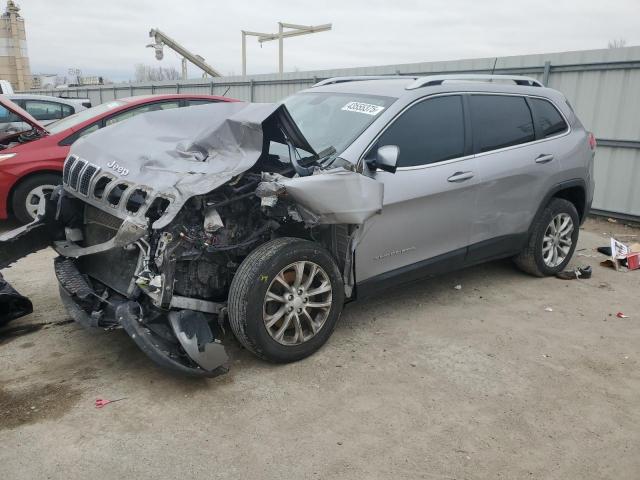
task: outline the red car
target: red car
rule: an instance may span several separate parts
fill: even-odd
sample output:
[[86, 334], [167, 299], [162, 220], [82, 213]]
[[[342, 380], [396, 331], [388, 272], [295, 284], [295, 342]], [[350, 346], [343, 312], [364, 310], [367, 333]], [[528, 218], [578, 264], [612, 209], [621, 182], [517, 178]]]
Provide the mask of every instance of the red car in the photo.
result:
[[5, 109], [23, 119], [31, 128], [22, 132], [4, 133], [0, 134], [0, 219], [6, 219], [11, 214], [24, 224], [33, 221], [41, 197], [61, 182], [63, 163], [68, 154], [70, 146], [77, 139], [101, 128], [145, 112], [219, 102], [238, 101], [226, 97], [206, 95], [176, 94], [141, 96], [113, 100], [64, 118], [45, 127], [28, 113], [0, 94], [0, 110]]

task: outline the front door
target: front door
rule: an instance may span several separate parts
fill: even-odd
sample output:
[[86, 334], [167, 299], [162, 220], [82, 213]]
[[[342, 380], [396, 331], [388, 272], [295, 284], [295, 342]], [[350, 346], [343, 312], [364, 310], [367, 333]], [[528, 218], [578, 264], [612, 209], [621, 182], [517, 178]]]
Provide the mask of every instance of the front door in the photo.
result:
[[469, 155], [471, 145], [465, 133], [464, 108], [461, 95], [443, 95], [424, 99], [408, 108], [382, 133], [372, 151], [384, 145], [397, 145], [400, 150], [397, 173], [375, 171], [375, 178], [384, 183], [384, 202], [381, 214], [373, 217], [364, 224], [360, 242], [356, 249], [356, 283], [374, 282], [398, 275], [398, 279], [409, 280], [434, 272], [431, 267], [455, 268], [462, 262], [469, 240], [471, 218], [474, 210], [477, 180], [474, 158]]

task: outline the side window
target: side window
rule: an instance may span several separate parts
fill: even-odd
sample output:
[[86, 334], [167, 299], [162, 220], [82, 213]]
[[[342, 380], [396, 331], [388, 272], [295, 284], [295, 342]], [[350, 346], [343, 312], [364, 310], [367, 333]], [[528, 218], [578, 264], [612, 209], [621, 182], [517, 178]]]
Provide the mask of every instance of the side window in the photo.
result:
[[149, 104], [136, 108], [131, 109], [117, 114], [107, 119], [105, 123], [105, 127], [133, 117], [139, 114], [148, 112], [155, 111], [170, 109], [179, 107], [179, 101], [169, 102], [153, 103]]
[[75, 113], [75, 111], [73, 107], [69, 105], [63, 104], [61, 104], [62, 112], [62, 118], [66, 117]]
[[529, 108], [524, 97], [516, 96], [484, 95], [470, 95], [472, 125], [473, 129], [474, 149], [476, 153], [489, 151], [528, 142], [535, 139], [532, 116]]
[[62, 118], [62, 105], [59, 103], [35, 100], [26, 100], [25, 105], [25, 110], [32, 115], [35, 119], [47, 121], [48, 120], [56, 120]]
[[401, 151], [398, 160], [398, 167], [419, 166], [464, 156], [464, 117], [461, 97], [457, 95], [431, 98], [423, 101], [411, 107], [396, 120], [382, 135], [377, 143], [378, 147], [386, 145], [397, 145]]
[[[3, 106], [0, 106], [0, 123], [21, 122], [21, 120], [18, 116], [7, 109]], [[18, 102], [13, 102], [16, 103]]]
[[554, 106], [548, 101], [536, 98], [529, 98], [537, 123], [537, 125], [541, 132], [541, 136], [545, 138], [560, 134], [568, 130], [568, 127], [562, 116]]
[[66, 146], [70, 145], [80, 138], [96, 131], [100, 128], [99, 122], [97, 122], [92, 124], [77, 132], [76, 132], [59, 142], [59, 145]]

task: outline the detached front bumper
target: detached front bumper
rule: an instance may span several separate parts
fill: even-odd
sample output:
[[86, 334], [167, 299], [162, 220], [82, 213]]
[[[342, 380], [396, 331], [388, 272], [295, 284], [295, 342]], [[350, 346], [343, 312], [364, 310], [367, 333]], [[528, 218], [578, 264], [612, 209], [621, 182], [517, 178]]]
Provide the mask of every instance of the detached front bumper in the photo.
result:
[[[52, 199], [48, 199], [37, 220], [30, 224], [0, 236], [0, 268], [5, 268], [30, 253], [55, 245], [58, 251], [66, 249], [74, 253], [69, 256], [58, 256], [54, 262], [54, 270], [58, 280], [61, 299], [71, 317], [77, 322], [88, 328], [123, 328], [144, 353], [160, 366], [182, 375], [213, 377], [227, 372], [228, 355], [222, 342], [223, 331], [212, 315], [182, 308], [160, 309], [150, 303], [147, 297], [141, 294], [126, 296], [91, 278], [80, 271], [76, 260], [70, 257], [77, 255], [81, 249], [72, 243], [62, 241], [65, 237], [65, 215], [63, 202]], [[0, 325], [32, 311], [31, 301], [16, 292], [0, 275]], [[121, 235], [110, 248], [123, 248], [119, 241], [127, 235]], [[60, 196], [59, 191], [52, 196]]]
[[95, 292], [91, 286], [77, 268], [74, 260], [63, 257], [57, 257], [54, 262], [55, 273], [59, 282], [61, 299], [67, 310], [75, 321], [89, 328], [123, 328], [143, 352], [159, 365], [177, 373], [192, 376], [214, 377], [227, 372], [228, 355], [222, 341], [222, 332], [220, 328], [212, 327], [203, 313], [187, 310], [165, 312], [153, 309], [146, 313], [142, 304], [111, 291], [107, 299]]

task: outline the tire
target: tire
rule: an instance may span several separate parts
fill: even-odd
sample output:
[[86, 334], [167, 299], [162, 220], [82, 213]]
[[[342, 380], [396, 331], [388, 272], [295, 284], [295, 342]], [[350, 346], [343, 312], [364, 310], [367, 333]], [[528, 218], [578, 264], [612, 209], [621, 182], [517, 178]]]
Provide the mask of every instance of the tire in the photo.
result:
[[[258, 357], [276, 363], [286, 363], [301, 360], [318, 350], [330, 337], [340, 316], [344, 301], [344, 290], [342, 277], [336, 263], [328, 251], [316, 243], [296, 238], [279, 238], [261, 245], [242, 262], [231, 283], [228, 304], [230, 326], [239, 342]], [[285, 299], [294, 295], [284, 295], [289, 292], [276, 277], [294, 285], [297, 275], [293, 266], [303, 264], [301, 288], [315, 271], [313, 281], [305, 291], [311, 296], [298, 295], [289, 303], [267, 299], [267, 293], [277, 293], [278, 298]], [[282, 308], [286, 313], [270, 328], [265, 319], [275, 319]], [[299, 317], [300, 321], [296, 326], [295, 318], [301, 301], [308, 302]], [[329, 284], [331, 288], [330, 292], [312, 293], [326, 289]], [[281, 328], [283, 332], [281, 340], [275, 340]], [[292, 326], [284, 327], [288, 316]], [[291, 344], [282, 344], [290, 339], [295, 335]], [[295, 304], [294, 315], [288, 309]], [[310, 305], [326, 305], [320, 309]], [[295, 340], [301, 338], [303, 342], [295, 344]], [[304, 336], [313, 334], [310, 338], [304, 340]], [[313, 316], [319, 322], [310, 321]], [[320, 268], [313, 271], [313, 265]], [[295, 293], [304, 291], [298, 288]]]
[[[50, 173], [44, 173], [28, 177], [17, 185], [13, 193], [11, 202], [13, 214], [19, 222], [24, 224], [32, 222], [35, 218], [27, 207], [27, 201], [32, 205], [38, 205], [33, 201], [37, 202], [38, 194], [34, 194], [40, 187], [45, 187], [44, 193], [48, 192], [51, 187], [61, 184], [61, 175]], [[40, 196], [43, 192], [39, 192]]]
[[[529, 274], [539, 277], [550, 276], [564, 270], [571, 259], [576, 247], [579, 235], [579, 217], [576, 208], [570, 201], [560, 198], [553, 198], [535, 220], [525, 249], [513, 259], [519, 269]], [[543, 244], [548, 245], [545, 239], [545, 234], [551, 226], [551, 221], [559, 217], [564, 218], [569, 217], [573, 225], [573, 231], [566, 236], [571, 239], [571, 243], [564, 259], [560, 261], [561, 255], [558, 255], [557, 264], [550, 264], [544, 260]]]

